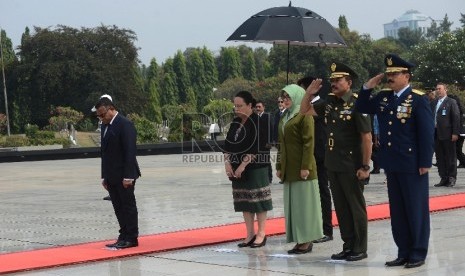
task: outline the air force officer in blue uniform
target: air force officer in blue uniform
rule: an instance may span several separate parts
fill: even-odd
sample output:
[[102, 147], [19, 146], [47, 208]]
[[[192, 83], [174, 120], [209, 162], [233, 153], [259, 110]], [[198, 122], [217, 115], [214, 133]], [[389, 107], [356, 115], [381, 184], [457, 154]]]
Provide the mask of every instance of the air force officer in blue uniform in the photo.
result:
[[[432, 158], [434, 146], [434, 123], [431, 108], [426, 98], [422, 96], [422, 92], [412, 89], [410, 85], [411, 71], [414, 65], [393, 54], [385, 56], [386, 73], [377, 75], [364, 84], [356, 103], [356, 108], [363, 113], [376, 114], [379, 121], [380, 135], [379, 161], [387, 176], [388, 190], [393, 238], [398, 248], [398, 255], [395, 260], [386, 262], [386, 266], [403, 266], [407, 269], [423, 265], [427, 254], [430, 231], [429, 200], [429, 188], [428, 171], [432, 164]], [[381, 81], [386, 74], [388, 89], [372, 95], [372, 91]]]

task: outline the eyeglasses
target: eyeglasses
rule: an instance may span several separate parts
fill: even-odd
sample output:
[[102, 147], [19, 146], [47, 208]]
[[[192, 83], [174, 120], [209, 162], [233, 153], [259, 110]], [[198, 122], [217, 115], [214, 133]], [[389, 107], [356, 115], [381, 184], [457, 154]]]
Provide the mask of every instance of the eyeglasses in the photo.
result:
[[108, 109], [106, 109], [104, 113], [98, 114], [95, 115], [99, 118], [104, 118], [108, 111]]

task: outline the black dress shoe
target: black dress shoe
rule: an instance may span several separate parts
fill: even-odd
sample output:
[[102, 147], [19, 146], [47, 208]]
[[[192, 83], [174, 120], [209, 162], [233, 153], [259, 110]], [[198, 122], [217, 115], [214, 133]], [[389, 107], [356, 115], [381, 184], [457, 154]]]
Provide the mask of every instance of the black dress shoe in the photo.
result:
[[425, 262], [424, 260], [423, 260], [419, 260], [421, 261], [410, 261], [405, 264], [405, 268], [413, 268], [421, 266], [426, 263]]
[[452, 177], [450, 177], [448, 182], [446, 186], [447, 187], [451, 187], [455, 186], [456, 182], [456, 179]]
[[120, 249], [124, 249], [133, 247], [137, 247], [138, 246], [138, 242], [137, 240], [135, 241], [121, 241], [116, 244], [115, 248]]
[[116, 248], [114, 247], [118, 246], [116, 245], [122, 241], [118, 240], [114, 243], [110, 244], [106, 244], [105, 246], [111, 248]]
[[439, 183], [434, 185], [434, 187], [438, 187], [447, 186], [449, 182], [449, 180], [445, 178], [443, 178]]
[[328, 236], [326, 235], [321, 238], [313, 241], [313, 243], [321, 243], [333, 240], [333, 237], [332, 236]]
[[252, 245], [256, 238], [256, 235], [254, 235], [250, 241], [246, 243], [244, 242], [240, 243], [237, 245], [239, 248], [248, 247]]
[[103, 198], [103, 200], [107, 200], [111, 201], [111, 197], [109, 196], [107, 196]]
[[336, 260], [345, 260], [347, 257], [351, 252], [350, 250], [345, 250], [339, 253], [335, 254], [334, 253], [331, 257], [331, 259]]
[[287, 252], [290, 254], [304, 254], [308, 253], [312, 251], [313, 246], [312, 244], [308, 246], [309, 247], [305, 249], [295, 248], [292, 250], [291, 249], [292, 253], [289, 253], [290, 251]]
[[353, 252], [349, 254], [346, 258], [347, 261], [358, 261], [364, 259], [368, 257], [367, 253], [364, 252], [360, 253], [355, 253]]
[[250, 246], [250, 248], [257, 248], [262, 247], [266, 245], [267, 237], [265, 236], [262, 242], [257, 244], [258, 243], [252, 243]]
[[396, 258], [396, 259], [392, 261], [388, 261], [384, 264], [389, 267], [397, 266], [401, 266], [406, 264], [407, 263], [407, 259], [405, 258], [398, 258], [400, 257]]

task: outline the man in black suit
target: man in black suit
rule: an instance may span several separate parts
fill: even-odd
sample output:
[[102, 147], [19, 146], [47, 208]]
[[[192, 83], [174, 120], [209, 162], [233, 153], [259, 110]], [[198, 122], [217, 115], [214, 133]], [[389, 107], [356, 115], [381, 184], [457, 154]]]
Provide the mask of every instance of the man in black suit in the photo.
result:
[[[328, 178], [326, 168], [324, 164], [325, 162], [325, 152], [327, 137], [325, 120], [324, 116], [313, 116], [314, 120], [314, 135], [315, 139], [314, 148], [314, 155], [316, 162], [321, 205], [323, 225], [323, 232], [324, 236], [322, 238], [312, 241], [315, 243], [320, 243], [329, 241], [333, 239], [332, 210], [331, 195], [328, 183]], [[310, 76], [301, 79], [296, 83], [303, 88], [306, 89], [315, 78]], [[315, 105], [321, 104], [323, 102], [319, 95], [322, 92], [318, 92], [317, 94], [311, 103]], [[328, 88], [325, 85], [320, 91]]]
[[279, 122], [285, 110], [284, 104], [283, 103], [283, 99], [280, 97], [278, 97], [278, 110], [274, 113], [274, 117], [272, 137], [272, 141], [273, 145], [278, 146], [278, 136], [279, 130], [278, 132]]
[[463, 125], [464, 125], [463, 108], [463, 107], [459, 98], [455, 95], [450, 94], [447, 96], [455, 100], [458, 106], [460, 117], [460, 134], [457, 141], [456, 142], [456, 151], [457, 159], [459, 164], [458, 164], [457, 168], [465, 168], [465, 155], [462, 150], [465, 139], [465, 137], [461, 135], [465, 133], [465, 131]]
[[441, 181], [433, 186], [438, 187], [444, 186], [449, 187], [454, 186], [456, 182], [457, 170], [456, 142], [460, 134], [460, 113], [457, 104], [455, 100], [447, 96], [447, 89], [446, 85], [442, 83], [437, 83], [436, 90], [438, 98], [432, 102], [431, 107], [433, 112], [435, 123], [435, 152], [439, 173]]
[[136, 180], [141, 174], [136, 158], [136, 130], [133, 123], [117, 112], [114, 103], [107, 98], [101, 98], [95, 106], [96, 110], [96, 114], [102, 122], [101, 139], [101, 174], [103, 187], [108, 190], [114, 210], [116, 216], [120, 227], [118, 240], [114, 243], [105, 246], [120, 249], [138, 246], [138, 214], [134, 190]]
[[[267, 137], [267, 144], [260, 148], [264, 152], [265, 158], [268, 162], [270, 159], [270, 151], [272, 144], [272, 135], [271, 131], [273, 128], [270, 114], [265, 112], [265, 106], [263, 102], [259, 100], [257, 101], [256, 102], [255, 109], [255, 113], [259, 116], [259, 120], [263, 122], [262, 123], [266, 125], [268, 130]], [[269, 183], [272, 183], [273, 174], [272, 169], [271, 163], [269, 161], [268, 163], [268, 169]]]

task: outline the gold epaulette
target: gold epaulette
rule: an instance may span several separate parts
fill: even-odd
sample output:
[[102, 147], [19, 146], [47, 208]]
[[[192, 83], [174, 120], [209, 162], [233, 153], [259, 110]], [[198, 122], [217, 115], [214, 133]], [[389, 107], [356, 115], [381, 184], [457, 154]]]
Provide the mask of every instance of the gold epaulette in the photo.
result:
[[416, 89], [412, 89], [412, 92], [421, 96], [425, 95], [425, 93], [421, 91]]
[[356, 93], [354, 93], [352, 94], [354, 98], [358, 98], [358, 94]]
[[332, 96], [336, 95], [335, 94], [331, 92], [332, 93], [328, 93], [328, 95]]

